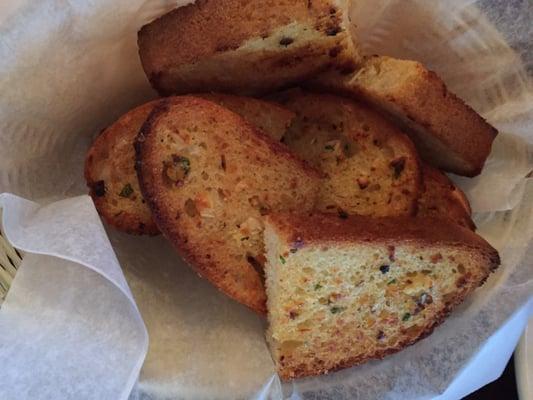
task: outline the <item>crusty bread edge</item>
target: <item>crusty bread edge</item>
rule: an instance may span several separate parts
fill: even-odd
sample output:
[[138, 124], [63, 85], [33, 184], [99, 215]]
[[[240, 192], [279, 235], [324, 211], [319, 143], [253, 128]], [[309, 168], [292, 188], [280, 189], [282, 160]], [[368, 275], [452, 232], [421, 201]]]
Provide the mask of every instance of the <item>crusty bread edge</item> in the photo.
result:
[[[497, 255], [497, 251], [483, 238], [465, 227], [454, 223], [443, 217], [431, 216], [419, 216], [415, 217], [403, 216], [378, 217], [354, 215], [340, 217], [317, 211], [312, 212], [295, 214], [281, 213], [272, 213], [265, 217], [265, 222], [276, 226], [276, 232], [285, 236], [292, 234], [296, 237], [302, 237], [305, 243], [315, 243], [346, 244], [362, 242], [368, 243], [373, 242], [388, 244], [394, 244], [394, 242], [431, 244], [444, 242], [451, 246], [463, 246], [487, 251]], [[339, 224], [349, 223], [345, 229]], [[328, 222], [322, 224], [319, 218]], [[287, 241], [295, 240], [287, 237]]]
[[445, 111], [453, 110], [457, 111], [468, 120], [475, 124], [477, 133], [483, 132], [484, 138], [480, 140], [485, 148], [481, 154], [479, 149], [473, 150], [471, 149], [467, 152], [461, 151], [457, 143], [448, 137], [450, 129], [440, 126], [432, 121], [419, 121], [420, 114], [435, 115], [434, 110], [426, 108], [414, 110], [412, 100], [415, 93], [409, 93], [408, 97], [401, 100], [397, 97], [390, 96], [384, 97], [375, 96], [372, 91], [353, 85], [352, 80], [357, 76], [358, 70], [350, 78], [339, 72], [331, 69], [324, 74], [305, 82], [303, 86], [312, 91], [335, 93], [361, 100], [370, 105], [387, 119], [398, 125], [412, 136], [429, 136], [449, 148], [454, 155], [459, 157], [468, 164], [468, 168], [461, 168], [438, 166], [446, 171], [469, 177], [474, 177], [480, 174], [491, 151], [493, 142], [499, 131], [462, 99], [448, 89], [447, 85], [437, 73], [427, 68], [420, 62], [406, 59], [395, 59], [391, 57], [373, 54], [375, 55], [366, 56], [359, 66], [363, 67], [368, 62], [376, 58], [389, 59], [414, 63], [420, 74], [415, 78], [411, 78], [410, 85], [416, 85], [430, 91], [435, 97], [437, 93], [445, 93], [445, 99], [440, 104]]
[[[148, 183], [144, 181], [143, 175], [142, 148], [146, 138], [153, 130], [153, 126], [161, 114], [165, 113], [176, 98], [193, 98], [199, 101], [206, 102], [233, 114], [237, 117], [253, 131], [257, 138], [267, 144], [274, 153], [283, 154], [286, 158], [299, 164], [306, 173], [317, 178], [321, 178], [321, 174], [307, 163], [296, 156], [284, 145], [275, 141], [267, 134], [263, 132], [237, 114], [216, 103], [204, 99], [191, 96], [178, 96], [164, 99], [154, 108], [140, 130], [134, 145], [136, 157], [135, 166], [142, 194], [152, 212], [153, 219], [165, 237], [168, 237], [161, 211], [150, 194], [146, 189]], [[169, 240], [174, 247], [188, 264], [202, 277], [206, 277], [203, 271], [211, 268], [214, 264], [207, 265], [205, 260], [195, 256], [184, 243], [178, 232], [178, 240]], [[266, 315], [266, 293], [265, 298], [262, 304], [246, 305], [260, 315]], [[238, 297], [238, 292], [231, 293], [219, 285], [212, 279], [208, 279], [217, 289], [233, 298]]]
[[[92, 141], [90, 146], [85, 156], [84, 165], [84, 178], [89, 191], [89, 195], [92, 199], [98, 211], [99, 205], [103, 203], [102, 199], [93, 195], [93, 189], [88, 182], [92, 180], [89, 173], [90, 168], [88, 159], [92, 151], [97, 140], [98, 140], [114, 125], [120, 122], [127, 115], [135, 111], [151, 104], [157, 105], [162, 100], [156, 99], [140, 105], [128, 111], [113, 122], [101, 130]], [[155, 226], [144, 226], [143, 228], [131, 229], [129, 224], [125, 224], [119, 223], [115, 220], [110, 218], [107, 213], [103, 213], [99, 212], [99, 214], [104, 221], [109, 225], [120, 231], [134, 235], [139, 235], [156, 236], [160, 234], [159, 229]], [[131, 168], [135, 168], [133, 164]]]
[[[319, 375], [358, 365], [373, 359], [381, 359], [388, 355], [395, 353], [407, 347], [428, 336], [442, 323], [455, 307], [462, 303], [467, 296], [478, 287], [482, 286], [493, 271], [497, 269], [500, 264], [500, 258], [498, 252], [480, 236], [469, 230], [444, 219], [428, 217], [424, 219], [445, 223], [467, 236], [474, 238], [476, 243], [465, 243], [461, 241], [447, 243], [451, 246], [464, 246], [476, 250], [480, 250], [481, 256], [487, 261], [487, 265], [478, 281], [471, 281], [458, 294], [448, 302], [440, 313], [436, 314], [435, 319], [423, 329], [417, 337], [405, 340], [393, 348], [379, 350], [369, 357], [359, 356], [350, 358], [326, 370], [306, 369], [299, 370], [287, 369], [278, 370], [279, 377], [285, 381], [311, 376]], [[305, 243], [340, 243], [325, 232], [322, 239], [310, 240], [301, 229], [291, 229], [295, 226], [291, 223], [286, 224], [286, 214], [281, 213], [267, 216], [264, 222], [277, 226], [272, 229], [280, 235], [283, 242], [291, 242], [295, 234], [302, 237]], [[401, 238], [394, 241], [387, 239], [376, 241], [389, 245], [397, 243]], [[428, 237], [421, 237], [418, 243], [428, 242]], [[358, 239], [344, 237], [348, 243]], [[412, 239], [404, 239], [404, 243], [415, 243]], [[361, 242], [368, 243], [368, 238], [361, 238]], [[368, 220], [373, 219], [368, 217], [355, 217]], [[313, 213], [325, 216], [323, 213]], [[429, 240], [431, 244], [436, 242]], [[280, 221], [281, 225], [275, 222]]]
[[[140, 130], [134, 145], [136, 157], [135, 167], [139, 181], [140, 188], [144, 197], [152, 212], [153, 217], [160, 230], [167, 239], [169, 238], [165, 223], [162, 219], [162, 213], [152, 196], [146, 189], [147, 184], [144, 180], [143, 175], [142, 148], [147, 136], [151, 134], [154, 130], [153, 126], [161, 115], [167, 111], [173, 102], [174, 97], [170, 97], [161, 101], [150, 114]], [[205, 260], [196, 256], [185, 243], [179, 232], [176, 232], [177, 239], [169, 241], [178, 252], [183, 259], [200, 277], [206, 279], [222, 293], [234, 299], [237, 292], [233, 293], [220, 285], [213, 279], [208, 279], [204, 272], [214, 266]], [[245, 304], [241, 303], [255, 312], [261, 315], [266, 315], [266, 295], [262, 304], [258, 303], [252, 305], [251, 303]], [[180, 96], [183, 97], [193, 97], [191, 96]], [[201, 99], [203, 102], [208, 100]]]
[[464, 212], [463, 221], [469, 229], [475, 232], [477, 227], [471, 217], [472, 215], [472, 211], [469, 200], [464, 192], [443, 172], [437, 168], [423, 162], [421, 165], [422, 169], [423, 183], [423, 192], [420, 197], [422, 197], [427, 189], [426, 184], [426, 178], [428, 174], [432, 176], [434, 180], [441, 181], [452, 188], [453, 188], [453, 193], [448, 194], [453, 197], [456, 202], [460, 203]]

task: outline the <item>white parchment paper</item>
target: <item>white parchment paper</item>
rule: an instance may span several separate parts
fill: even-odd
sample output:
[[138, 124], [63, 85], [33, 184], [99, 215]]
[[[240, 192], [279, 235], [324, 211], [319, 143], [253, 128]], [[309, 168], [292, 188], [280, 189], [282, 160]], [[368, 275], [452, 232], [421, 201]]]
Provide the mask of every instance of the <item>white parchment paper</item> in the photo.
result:
[[2, 366], [0, 398], [5, 399], [126, 399], [137, 377], [146, 353], [148, 342], [146, 329], [90, 197], [84, 196], [63, 200], [44, 207], [18, 197], [4, 194], [0, 196], [0, 207], [2, 211], [2, 229], [8, 241], [26, 253], [0, 312], [0, 362]]
[[[109, 237], [150, 335], [150, 347], [131, 399], [277, 398], [281, 397], [351, 399], [457, 398], [498, 377], [532, 311], [533, 276], [531, 243], [533, 236], [533, 184], [526, 177], [533, 167], [533, 93], [524, 65], [515, 50], [524, 55], [531, 40], [524, 13], [531, 12], [529, 1], [466, 0], [440, 1], [410, 0], [356, 0], [351, 13], [366, 51], [420, 60], [438, 72], [451, 88], [501, 131], [482, 175], [472, 180], [454, 177], [471, 199], [479, 232], [500, 251], [503, 266], [430, 337], [391, 357], [322, 377], [306, 379], [282, 386], [277, 378], [264, 341], [264, 320], [217, 292], [188, 269], [162, 238], [137, 238], [108, 229]], [[111, 4], [103, 0], [45, 0], [38, 2], [11, 0], [0, 3], [0, 193], [7, 191], [46, 203], [86, 193], [82, 173], [84, 153], [95, 134], [132, 106], [154, 97], [141, 69], [136, 49], [136, 30], [177, 3], [163, 0], [117, 0]], [[54, 297], [80, 292], [80, 302], [87, 288], [108, 294], [94, 307], [103, 314], [102, 335], [110, 335], [106, 344], [94, 333], [94, 346], [109, 345], [110, 354], [131, 359], [122, 363], [126, 367], [143, 351], [130, 352], [134, 340], [117, 329], [135, 325], [135, 315], [125, 293], [99, 276], [89, 286], [83, 284], [94, 272], [56, 257], [39, 259], [30, 256], [22, 266], [0, 314], [21, 318], [24, 301], [57, 304], [70, 303]], [[33, 370], [34, 383], [16, 380], [16, 372], [28, 366], [30, 358], [13, 365], [11, 374], [0, 376], [1, 385], [44, 394], [41, 398], [66, 398], [57, 393], [79, 393], [78, 398], [116, 398], [104, 393], [105, 385], [126, 381], [125, 367], [112, 374], [105, 361], [85, 377], [78, 375], [80, 386], [61, 380], [79, 358], [53, 358], [55, 348], [43, 344], [33, 360], [53, 360], [54, 371]], [[49, 329], [72, 326], [66, 321], [80, 309], [72, 308], [61, 322], [44, 312], [39, 325], [53, 324]], [[44, 290], [42, 300], [32, 294], [53, 271], [53, 282], [72, 282]], [[80, 340], [90, 349], [93, 343], [79, 328]], [[51, 219], [62, 216], [64, 203], [60, 203]], [[47, 330], [33, 329], [44, 342]], [[0, 347], [8, 356], [11, 348]], [[105, 246], [102, 240], [90, 246]], [[112, 323], [116, 317], [124, 324]]]

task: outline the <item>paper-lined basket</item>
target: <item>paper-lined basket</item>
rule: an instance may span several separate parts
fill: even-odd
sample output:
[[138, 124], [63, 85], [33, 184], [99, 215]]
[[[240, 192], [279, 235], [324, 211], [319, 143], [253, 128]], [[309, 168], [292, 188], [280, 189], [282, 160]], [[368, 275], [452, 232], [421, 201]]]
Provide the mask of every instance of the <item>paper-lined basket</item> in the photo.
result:
[[[533, 278], [531, 248], [533, 233], [533, 184], [526, 177], [533, 165], [533, 92], [524, 68], [512, 47], [522, 50], [529, 41], [517, 32], [504, 38], [499, 31], [509, 24], [508, 9], [498, 1], [461, 0], [430, 2], [422, 0], [355, 1], [352, 15], [365, 49], [371, 52], [420, 60], [443, 76], [448, 85], [501, 131], [482, 176], [471, 180], [456, 178], [471, 200], [479, 232], [501, 252], [502, 265], [495, 275], [429, 337], [391, 357], [322, 377], [302, 380], [282, 387], [276, 376], [264, 339], [264, 320], [219, 293], [189, 270], [162, 238], [136, 238], [111, 230], [107, 232], [150, 336], [150, 348], [132, 397], [143, 399], [189, 398], [276, 398], [289, 395], [317, 398], [427, 398], [445, 393], [444, 398], [458, 398], [497, 377], [532, 311]], [[82, 173], [84, 154], [95, 134], [131, 107], [154, 97], [140, 66], [136, 44], [136, 31], [149, 19], [174, 6], [176, 2], [153, 0], [118, 0], [110, 7], [108, 1], [62, 2], [47, 0], [36, 3], [12, 0], [7, 17], [0, 17], [2, 36], [0, 48], [0, 192], [10, 192], [47, 203], [86, 193]], [[48, 383], [37, 392], [43, 397], [69, 385], [59, 373], [41, 381]], [[108, 376], [88, 383], [80, 373], [78, 389], [99, 391]], [[53, 271], [58, 280], [63, 272], [70, 285], [85, 283], [66, 264], [64, 270]], [[136, 361], [142, 350], [123, 346], [116, 357], [128, 352]], [[101, 240], [83, 249], [86, 257], [105, 244]], [[527, 28], [517, 9], [514, 33]], [[99, 293], [107, 284], [105, 279], [95, 281], [94, 291]], [[68, 359], [53, 365], [67, 375]], [[64, 218], [62, 209], [56, 208], [54, 218]], [[495, 363], [488, 363], [482, 356], [488, 352]], [[507, 341], [494, 340], [502, 331]], [[111, 297], [116, 304], [127, 297]], [[134, 322], [136, 315], [125, 312]], [[505, 18], [497, 18], [500, 9]]]

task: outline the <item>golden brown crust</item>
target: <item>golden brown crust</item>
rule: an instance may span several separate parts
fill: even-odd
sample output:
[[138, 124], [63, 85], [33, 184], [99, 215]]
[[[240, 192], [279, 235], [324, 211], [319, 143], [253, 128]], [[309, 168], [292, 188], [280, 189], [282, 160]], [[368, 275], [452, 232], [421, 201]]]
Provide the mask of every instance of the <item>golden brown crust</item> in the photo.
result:
[[159, 231], [152, 219], [149, 208], [144, 202], [140, 190], [134, 168], [135, 156], [133, 144], [139, 130], [153, 108], [158, 104], [158, 100], [136, 107], [122, 116], [115, 122], [99, 134], [88, 151], [85, 162], [85, 178], [92, 198], [99, 213], [106, 222], [117, 229], [132, 234], [139, 234], [157, 235]]
[[[191, 266], [201, 275], [229, 296], [260, 313], [265, 313], [265, 295], [260, 272], [255, 268], [262, 251], [259, 236], [260, 222], [263, 213], [271, 210], [310, 209], [314, 201], [312, 196], [318, 185], [318, 173], [293, 155], [284, 147], [234, 113], [210, 101], [189, 96], [168, 98], [157, 106], [141, 129], [136, 142], [136, 168], [141, 188], [158, 227]], [[174, 182], [166, 167], [174, 161], [187, 159], [187, 173]], [[289, 189], [287, 181], [293, 182], [294, 186]], [[246, 229], [242, 237], [235, 236]], [[254, 240], [253, 244], [246, 248], [248, 242]]]
[[[266, 219], [269, 262], [267, 273], [270, 329], [269, 342], [280, 377], [285, 380], [325, 373], [352, 366], [396, 352], [429, 335], [464, 298], [483, 283], [500, 262], [498, 252], [476, 234], [447, 220], [428, 217], [397, 217], [375, 218], [358, 216], [341, 219], [324, 214], [282, 214], [271, 214]], [[406, 308], [412, 313], [402, 314], [406, 311], [398, 293], [411, 305], [414, 300], [418, 309]], [[299, 291], [304, 293], [301, 298], [292, 288], [295, 282], [300, 282]], [[431, 301], [419, 303], [422, 294]], [[277, 250], [284, 258], [281, 263], [277, 259]], [[339, 281], [346, 273], [351, 279]], [[298, 244], [295, 252], [284, 250], [294, 248]], [[381, 266], [375, 273], [373, 265]], [[378, 296], [372, 300], [367, 296]]]
[[[134, 168], [134, 142], [138, 132], [150, 112], [159, 100], [138, 107], [128, 112], [98, 136], [89, 150], [86, 158], [85, 173], [86, 180], [97, 209], [107, 223], [122, 231], [133, 234], [145, 234], [154, 235], [160, 233], [152, 219], [150, 211], [141, 194]], [[275, 103], [248, 97], [211, 93], [198, 95], [223, 106], [242, 116], [250, 123], [257, 126], [274, 139], [279, 140], [295, 116], [292, 112]]]
[[351, 75], [344, 76], [334, 72], [326, 74], [310, 83], [311, 86], [330, 90], [337, 90], [343, 93], [364, 99], [399, 122], [408, 129], [423, 158], [429, 163], [443, 170], [466, 176], [479, 175], [490, 152], [492, 143], [497, 134], [497, 130], [489, 124], [462, 100], [448, 90], [441, 78], [418, 62], [406, 60], [399, 60], [383, 56], [374, 56], [366, 59], [360, 70]]
[[[154, 172], [155, 166], [148, 157], [152, 157], [150, 145], [157, 133], [157, 126], [161, 117], [165, 116], [173, 105], [180, 105], [184, 108], [197, 105], [195, 99], [186, 96], [179, 98], [171, 98], [161, 102], [159, 106], [154, 109], [140, 131], [135, 143], [136, 155], [136, 169], [140, 185], [144, 196], [153, 214], [154, 219], [163, 233], [189, 265], [197, 271], [200, 276], [210, 281], [215, 287], [236, 300], [248, 306], [257, 312], [265, 314], [265, 297], [260, 278], [256, 273], [249, 268], [244, 268], [245, 277], [241, 282], [229, 283], [224, 280], [226, 271], [221, 271], [217, 264], [209, 253], [204, 255], [201, 247], [195, 242], [191, 242], [184, 229], [171, 225], [172, 218], [169, 214], [169, 207], [165, 204], [161, 204], [162, 190], [158, 187], [160, 182], [155, 177], [160, 174], [159, 170]], [[181, 213], [176, 212], [179, 221]], [[211, 107], [204, 102], [202, 106]]]
[[[194, 3], [178, 8], [164, 15], [147, 25], [143, 26], [139, 33], [140, 43], [151, 34], [162, 43], [179, 39], [179, 43], [172, 43], [176, 46], [161, 49], [156, 57], [163, 57], [168, 61], [176, 59], [184, 63], [190, 63], [197, 62], [201, 57], [210, 55], [214, 53], [238, 48], [247, 40], [252, 37], [262, 37], [270, 34], [273, 29], [280, 25], [286, 25], [292, 21], [311, 20], [323, 12], [325, 1], [317, 1], [308, 8], [305, 1], [285, 2], [281, 1], [263, 2], [251, 2], [247, 4], [233, 0], [199, 0]], [[147, 48], [148, 51], [156, 51], [152, 48]], [[247, 23], [237, 23], [242, 21]]]
[[422, 166], [424, 181], [424, 189], [419, 201], [419, 216], [433, 216], [445, 218], [474, 231], [477, 228], [471, 218], [471, 210], [470, 205], [466, 196], [444, 173], [424, 163]]
[[290, 1], [276, 0], [243, 2], [235, 0], [199, 0], [194, 3], [171, 11], [145, 26], [138, 33], [139, 53], [143, 67], [153, 87], [162, 94], [179, 94], [210, 90], [238, 93], [257, 93], [304, 79], [331, 65], [344, 68], [351, 67], [360, 58], [345, 25], [347, 17], [336, 1], [317, 0], [313, 1], [302, 0]]
[[417, 342], [427, 337], [432, 334], [435, 328], [442, 324], [454, 308], [463, 302], [466, 295], [476, 287], [465, 287], [464, 292], [453, 298], [443, 310], [426, 326], [414, 337], [407, 337], [398, 343], [398, 345], [392, 348], [378, 349], [371, 356], [363, 356], [349, 357], [331, 368], [325, 369], [319, 363], [309, 366], [303, 364], [298, 368], [286, 368], [278, 369], [278, 374], [282, 381], [287, 381], [310, 376], [314, 376], [329, 373], [356, 366], [372, 360], [376, 360], [382, 359], [387, 356], [396, 353]]
[[395, 243], [402, 242], [416, 242], [422, 246], [436, 243], [456, 246], [476, 248], [488, 255], [492, 261], [499, 260], [498, 253], [482, 238], [470, 230], [452, 223], [443, 218], [431, 217], [381, 217], [353, 216], [332, 218], [329, 214], [314, 213], [304, 214], [272, 214], [267, 217], [268, 222], [276, 225], [278, 230], [284, 233], [284, 237], [301, 237], [307, 244], [316, 242], [337, 244], [342, 243], [365, 242]]

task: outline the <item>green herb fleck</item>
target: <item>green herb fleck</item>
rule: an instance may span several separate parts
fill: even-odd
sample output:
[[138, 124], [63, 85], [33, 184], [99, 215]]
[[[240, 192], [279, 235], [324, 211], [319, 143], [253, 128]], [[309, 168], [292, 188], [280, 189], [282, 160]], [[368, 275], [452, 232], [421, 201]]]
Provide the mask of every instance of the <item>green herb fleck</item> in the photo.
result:
[[179, 165], [183, 171], [186, 176], [190, 171], [190, 160], [183, 156], [175, 155], [174, 154], [173, 159], [174, 164]]
[[390, 266], [388, 265], [381, 265], [379, 268], [379, 269], [382, 274], [386, 274], [390, 269]]
[[287, 263], [286, 262], [285, 258], [284, 257], [280, 255], [279, 258], [280, 258], [280, 262], [283, 264]]
[[338, 209], [338, 215], [340, 219], [348, 219], [349, 215], [343, 210], [342, 209]]
[[294, 41], [295, 40], [289, 37], [284, 37], [280, 40], [279, 44], [282, 46], [286, 47], [293, 43]]
[[249, 240], [248, 239], [250, 238], [247, 236], [243, 237], [242, 236], [241, 241]]
[[172, 161], [163, 161], [163, 172], [164, 176], [172, 182], [179, 186], [183, 185], [185, 179], [189, 173], [191, 168], [190, 161], [188, 158], [176, 154], [172, 154]]
[[395, 284], [397, 282], [396, 279], [391, 279], [391, 280], [387, 282], [387, 285]]
[[325, 150], [332, 151], [334, 150], [334, 147], [331, 145], [327, 145], [323, 148], [325, 148]]
[[334, 306], [330, 308], [330, 312], [333, 314], [336, 314], [345, 310], [347, 308], [345, 307], [338, 306]]
[[130, 183], [127, 183], [122, 189], [120, 193], [119, 192], [119, 196], [127, 198], [131, 196], [132, 195], [134, 191]]
[[410, 319], [411, 316], [412, 315], [408, 312], [404, 314], [402, 318], [402, 321], [406, 321]]
[[319, 283], [317, 283], [316, 285], [315, 283], [314, 290], [318, 290], [322, 288], [323, 286]]

